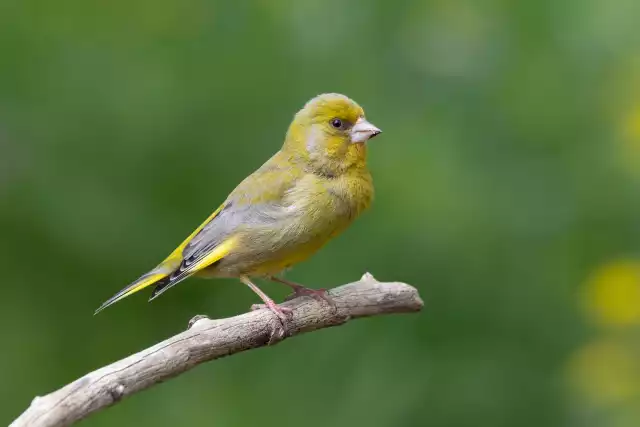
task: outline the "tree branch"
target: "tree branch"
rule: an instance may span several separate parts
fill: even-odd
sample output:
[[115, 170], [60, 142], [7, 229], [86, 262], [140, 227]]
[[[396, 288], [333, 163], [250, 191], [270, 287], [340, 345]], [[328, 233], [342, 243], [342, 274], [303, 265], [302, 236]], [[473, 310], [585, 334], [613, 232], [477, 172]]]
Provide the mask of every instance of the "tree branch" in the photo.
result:
[[326, 302], [307, 297], [298, 297], [283, 304], [294, 311], [284, 330], [278, 318], [266, 309], [254, 311], [226, 319], [213, 320], [203, 316], [196, 316], [189, 324], [189, 329], [149, 348], [86, 375], [54, 392], [42, 397], [36, 397], [26, 411], [12, 423], [10, 427], [54, 427], [67, 426], [117, 402], [124, 398], [182, 373], [204, 362], [243, 351], [277, 343], [287, 337], [323, 328], [340, 325], [353, 318], [384, 314], [420, 311], [423, 305], [416, 289], [406, 284], [395, 282], [384, 283], [377, 281], [367, 272], [360, 280], [328, 291], [337, 306], [333, 309]]

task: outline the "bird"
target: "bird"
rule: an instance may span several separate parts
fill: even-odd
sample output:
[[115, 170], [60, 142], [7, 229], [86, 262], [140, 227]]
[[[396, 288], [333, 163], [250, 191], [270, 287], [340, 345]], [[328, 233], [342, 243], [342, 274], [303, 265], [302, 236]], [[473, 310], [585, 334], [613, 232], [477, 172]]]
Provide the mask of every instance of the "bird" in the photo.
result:
[[255, 292], [264, 303], [260, 308], [269, 308], [284, 324], [291, 310], [277, 304], [254, 283], [256, 278], [271, 280], [292, 287], [295, 296], [306, 295], [332, 302], [325, 289], [311, 289], [281, 277], [280, 273], [307, 259], [333, 238], [346, 229], [372, 202], [374, 191], [372, 177], [367, 166], [367, 142], [382, 131], [368, 121], [361, 106], [347, 96], [336, 93], [325, 93], [312, 98], [295, 115], [286, 133], [283, 145], [268, 161], [241, 182], [228, 196], [225, 201], [162, 262], [107, 300], [96, 310], [96, 314], [115, 303], [149, 286], [154, 286], [149, 302], [188, 277], [195, 276], [207, 278], [237, 278]]

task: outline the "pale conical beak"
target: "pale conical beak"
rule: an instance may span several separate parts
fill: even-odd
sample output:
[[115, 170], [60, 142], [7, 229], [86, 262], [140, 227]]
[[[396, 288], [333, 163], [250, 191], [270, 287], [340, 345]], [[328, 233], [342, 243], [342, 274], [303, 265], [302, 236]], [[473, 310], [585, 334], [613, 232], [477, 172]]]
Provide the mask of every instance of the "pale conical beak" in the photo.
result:
[[356, 122], [351, 129], [351, 141], [354, 143], [361, 143], [365, 142], [374, 137], [380, 134], [382, 131], [378, 128], [363, 118], [359, 118]]

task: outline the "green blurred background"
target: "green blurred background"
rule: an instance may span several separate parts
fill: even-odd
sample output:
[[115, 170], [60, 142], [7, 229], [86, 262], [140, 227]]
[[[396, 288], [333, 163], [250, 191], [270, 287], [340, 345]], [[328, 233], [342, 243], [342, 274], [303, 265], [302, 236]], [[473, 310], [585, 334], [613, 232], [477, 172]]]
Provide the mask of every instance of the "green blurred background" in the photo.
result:
[[[315, 287], [341, 285], [370, 271], [380, 280], [402, 280], [418, 287], [428, 306], [421, 314], [363, 320], [205, 365], [87, 419], [83, 425], [286, 426], [640, 426], [640, 6], [637, 0], [424, 1], [237, 1], [174, 0], [48, 1], [0, 0], [0, 336], [0, 423], [8, 424], [33, 398], [184, 329], [192, 315], [231, 316], [246, 311], [258, 298], [236, 280], [190, 280], [150, 304], [139, 294], [93, 318], [99, 304], [162, 259], [225, 198], [230, 190], [278, 149], [291, 116], [311, 97], [327, 90], [346, 93], [364, 106], [369, 119], [385, 131], [370, 144], [370, 164], [378, 190], [373, 209], [343, 235], [286, 277]], [[263, 289], [279, 299], [287, 293], [282, 285], [265, 284]]]

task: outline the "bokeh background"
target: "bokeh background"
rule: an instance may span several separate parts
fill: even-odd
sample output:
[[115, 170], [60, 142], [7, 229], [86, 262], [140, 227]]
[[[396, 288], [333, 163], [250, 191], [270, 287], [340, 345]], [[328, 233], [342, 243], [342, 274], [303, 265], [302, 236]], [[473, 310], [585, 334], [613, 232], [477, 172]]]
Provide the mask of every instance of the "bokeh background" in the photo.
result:
[[[424, 1], [277, 1], [232, 2], [197, 0], [26, 1], [4, 0], [0, 2], [0, 331], [0, 423], [9, 424], [36, 395], [48, 392], [86, 373], [181, 331], [195, 313], [223, 317], [245, 312], [257, 297], [235, 280], [190, 280], [148, 305], [145, 295], [135, 295], [94, 318], [95, 307], [161, 259], [217, 206], [234, 186], [278, 149], [291, 116], [311, 97], [325, 91], [340, 91], [358, 100], [385, 134], [370, 144], [370, 164], [378, 190], [374, 207], [346, 233], [287, 276], [314, 287], [339, 285], [370, 271], [380, 280], [401, 280], [417, 286], [428, 305], [422, 314], [363, 320], [205, 365], [90, 418], [82, 425], [229, 426], [532, 426], [634, 427], [640, 425], [640, 4], [636, 0]], [[287, 295], [283, 286], [264, 283], [264, 289], [278, 299]]]

